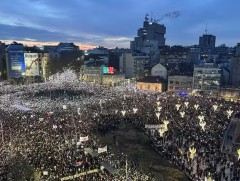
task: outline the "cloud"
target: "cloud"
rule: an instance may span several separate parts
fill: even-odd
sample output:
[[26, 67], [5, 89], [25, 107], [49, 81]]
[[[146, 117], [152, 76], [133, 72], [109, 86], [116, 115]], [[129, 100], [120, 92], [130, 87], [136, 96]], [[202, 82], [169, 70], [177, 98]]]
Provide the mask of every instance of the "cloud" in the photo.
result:
[[[238, 33], [226, 27], [239, 30], [240, 25], [237, 24], [239, 17], [237, 13], [240, 5], [240, 1], [229, 2], [225, 0], [203, 0], [199, 1], [187, 0], [182, 1], [176, 0], [161, 1], [157, 0], [140, 1], [138, 0], [71, 0], [67, 1], [61, 0], [0, 0], [0, 29], [5, 25], [5, 29], [1, 29], [0, 36], [1, 39], [12, 39], [17, 38], [22, 40], [25, 38], [33, 39], [40, 42], [49, 41], [57, 42], [58, 41], [73, 41], [85, 43], [90, 45], [117, 46], [129, 46], [128, 40], [136, 36], [138, 30], [142, 25], [144, 18], [146, 12], [152, 12], [155, 14], [154, 18], [159, 19], [161, 23], [164, 23], [167, 28], [166, 39], [167, 42], [172, 42], [173, 38], [179, 44], [183, 42], [192, 42], [196, 44], [198, 40], [198, 36], [204, 32], [206, 23], [209, 23], [209, 31], [218, 35], [217, 40], [221, 40], [223, 36], [225, 41], [229, 36], [229, 42], [225, 43], [232, 45], [237, 43], [232, 42], [232, 37], [237, 37], [236, 41], [240, 38]], [[216, 24], [221, 25], [221, 32], [217, 26], [211, 26]], [[126, 40], [121, 40], [122, 36]], [[11, 27], [6, 28], [7, 24]], [[198, 31], [193, 32], [194, 28]], [[190, 32], [188, 35], [186, 32]]]

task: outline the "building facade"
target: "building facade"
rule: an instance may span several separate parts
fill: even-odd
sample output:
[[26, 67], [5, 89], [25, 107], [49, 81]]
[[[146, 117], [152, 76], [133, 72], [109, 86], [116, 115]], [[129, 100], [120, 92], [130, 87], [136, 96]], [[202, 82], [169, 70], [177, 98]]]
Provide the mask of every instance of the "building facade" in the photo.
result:
[[128, 53], [124, 53], [120, 58], [119, 65], [119, 69], [121, 73], [125, 74], [126, 78], [129, 79], [135, 78], [134, 79], [138, 80], [144, 77], [149, 73], [148, 64], [149, 60], [149, 56], [148, 56], [144, 54], [138, 54]]
[[168, 76], [168, 87], [167, 91], [170, 92], [178, 93], [179, 92], [185, 92], [183, 93], [191, 94], [192, 92], [192, 87], [193, 77], [191, 76], [173, 75], [175, 76]]
[[164, 36], [166, 32], [166, 28], [165, 26], [151, 20], [146, 16], [143, 24], [143, 28], [138, 29], [137, 37], [136, 37], [133, 39], [135, 40], [130, 43], [131, 44], [130, 48], [133, 52], [138, 51], [142, 51], [143, 47], [145, 41], [149, 41], [152, 40], [157, 41], [157, 46], [165, 46], [165, 38]]
[[214, 50], [215, 47], [216, 37], [215, 35], [205, 34], [203, 34], [203, 35], [199, 37], [199, 46], [200, 46], [202, 51], [206, 52], [210, 52]]
[[158, 24], [157, 21], [153, 21], [152, 19], [149, 20], [148, 16], [146, 16], [142, 28], [138, 29], [137, 35], [138, 36], [133, 39], [135, 40], [130, 42], [130, 48], [132, 52], [137, 53], [142, 52], [148, 54], [150, 58], [148, 63], [150, 68], [159, 63], [160, 59], [160, 52], [159, 47], [164, 46], [165, 46], [165, 38], [164, 36], [166, 32], [166, 28], [163, 24]]
[[26, 66], [25, 68], [24, 55], [24, 46], [15, 42], [14, 42], [8, 46], [6, 50], [6, 58], [7, 74], [7, 78], [9, 81], [13, 81], [15, 80], [18, 84], [19, 82], [23, 83], [23, 80], [25, 76]]
[[238, 85], [239, 87], [240, 83], [240, 44], [238, 47], [237, 45], [233, 58], [231, 59], [230, 70], [230, 81], [232, 85]]
[[5, 48], [6, 48], [5, 44], [0, 41], [0, 80], [5, 80], [6, 78], [6, 74], [7, 72], [6, 67], [7, 69], [6, 64]]
[[219, 97], [227, 100], [234, 101], [239, 101], [240, 99], [240, 88], [238, 87], [233, 87], [227, 86], [229, 87], [221, 87]]
[[218, 95], [220, 87], [221, 75], [221, 69], [217, 68], [205, 67], [196, 67], [194, 68], [193, 81], [193, 87], [192, 89], [193, 93], [199, 93], [207, 95]]
[[166, 80], [162, 79], [161, 77], [153, 76], [150, 76], [146, 77], [137, 81], [137, 89], [140, 90], [156, 92], [162, 92], [166, 91]]
[[111, 86], [122, 85], [125, 83], [125, 74], [116, 73], [114, 74], [103, 74], [102, 77], [102, 85], [107, 85]]

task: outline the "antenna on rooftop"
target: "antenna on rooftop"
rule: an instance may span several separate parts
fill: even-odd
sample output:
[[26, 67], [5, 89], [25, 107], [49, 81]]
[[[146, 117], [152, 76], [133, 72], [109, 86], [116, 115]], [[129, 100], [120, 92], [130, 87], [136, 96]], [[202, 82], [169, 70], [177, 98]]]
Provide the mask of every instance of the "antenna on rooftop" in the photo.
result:
[[206, 25], [205, 34], [207, 35], [208, 30], [207, 27], [207, 22]]
[[153, 22], [153, 13], [151, 11], [151, 17], [150, 22]]
[[149, 20], [148, 16], [149, 18], [149, 13], [146, 13], [145, 17], [145, 21], [148, 21]]

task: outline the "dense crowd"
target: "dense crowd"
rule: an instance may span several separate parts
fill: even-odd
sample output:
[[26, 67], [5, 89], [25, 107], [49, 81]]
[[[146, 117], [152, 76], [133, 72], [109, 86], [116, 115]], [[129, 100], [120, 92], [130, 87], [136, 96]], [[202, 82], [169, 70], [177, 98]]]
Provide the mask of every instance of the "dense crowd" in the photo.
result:
[[[236, 154], [226, 149], [221, 145], [225, 131], [230, 122], [231, 118], [239, 109], [239, 104], [214, 98], [196, 97], [191, 96], [181, 97], [174, 94], [156, 93], [150, 93], [138, 91], [133, 87], [105, 87], [79, 82], [70, 70], [54, 77], [47, 83], [18, 86], [4, 85], [0, 86], [0, 118], [3, 136], [0, 149], [0, 166], [2, 170], [1, 180], [11, 180], [14, 176], [13, 170], [16, 164], [30, 166], [41, 180], [58, 180], [62, 178], [91, 170], [98, 169], [96, 173], [86, 174], [74, 180], [107, 180], [111, 181], [126, 180], [126, 155], [109, 151], [102, 153], [95, 157], [85, 151], [87, 147], [96, 150], [105, 146], [99, 139], [97, 135], [98, 132], [105, 133], [117, 127], [120, 122], [127, 121], [144, 130], [151, 139], [154, 147], [160, 154], [183, 171], [193, 180], [213, 179], [217, 181], [226, 180], [240, 181], [240, 164]], [[127, 167], [128, 179], [145, 181], [156, 180], [151, 173], [143, 173], [133, 162], [129, 161]], [[101, 162], [106, 162], [120, 171], [116, 174], [112, 174], [101, 166]], [[164, 125], [168, 121], [164, 131], [157, 129], [148, 129], [144, 125]], [[20, 105], [28, 107], [31, 111], [18, 110], [12, 105]], [[200, 126], [198, 116], [204, 117], [205, 129]], [[81, 137], [88, 137], [87, 141], [79, 141]], [[227, 110], [233, 110], [231, 116], [227, 115]], [[190, 155], [190, 149], [195, 149], [194, 154]], [[217, 104], [217, 109], [212, 108]]]

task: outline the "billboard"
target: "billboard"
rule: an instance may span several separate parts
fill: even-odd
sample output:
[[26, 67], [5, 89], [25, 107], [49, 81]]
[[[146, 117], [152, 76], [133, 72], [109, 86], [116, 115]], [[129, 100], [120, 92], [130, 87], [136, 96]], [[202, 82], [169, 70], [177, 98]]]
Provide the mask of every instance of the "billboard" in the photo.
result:
[[23, 75], [25, 74], [25, 70], [24, 53], [24, 49], [20, 47], [18, 48], [13, 48], [12, 50], [11, 46], [8, 50], [8, 66], [9, 74], [10, 78], [16, 78], [23, 77]]
[[103, 74], [114, 74], [114, 67], [103, 67]]
[[26, 76], [39, 76], [39, 66], [38, 53], [24, 53], [24, 57], [26, 70]]

